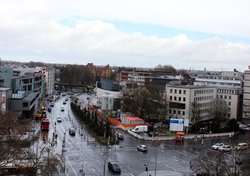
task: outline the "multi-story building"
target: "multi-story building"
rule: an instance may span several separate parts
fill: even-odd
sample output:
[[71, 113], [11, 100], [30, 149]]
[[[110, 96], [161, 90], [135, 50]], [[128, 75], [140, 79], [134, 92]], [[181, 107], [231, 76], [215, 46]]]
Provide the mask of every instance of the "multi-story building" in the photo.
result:
[[122, 97], [122, 94], [120, 90], [119, 84], [115, 83], [111, 80], [101, 80], [97, 85], [96, 93], [97, 99], [97, 105], [103, 110], [117, 110], [121, 108], [120, 102]]
[[246, 70], [244, 73], [244, 79], [243, 77], [244, 82], [243, 89], [243, 115], [242, 113], [243, 118], [250, 119], [250, 70]]
[[55, 68], [51, 66], [48, 66], [46, 69], [45, 74], [44, 72], [45, 78], [45, 85], [46, 89], [45, 87], [46, 93], [45, 91], [46, 95], [48, 95], [49, 96], [53, 94], [54, 93], [55, 81]]
[[138, 86], [142, 86], [149, 85], [151, 82], [151, 73], [146, 71], [134, 70], [135, 71], [130, 71], [128, 74], [128, 82], [133, 82], [137, 84]]
[[32, 113], [37, 109], [38, 105], [38, 100], [43, 96], [44, 92], [44, 77], [43, 70], [40, 68], [27, 68], [21, 67], [17, 68], [13, 68], [9, 66], [3, 66], [1, 67], [0, 68], [0, 83], [1, 87], [9, 88], [10, 89], [12, 94], [10, 100], [10, 110], [17, 111], [22, 111], [25, 116], [31, 116]]
[[10, 109], [10, 105], [11, 93], [11, 89], [9, 88], [0, 87], [0, 111], [5, 111]]
[[166, 85], [166, 103], [168, 112], [167, 114], [167, 118], [183, 118], [188, 119], [190, 123], [193, 123], [197, 121], [209, 119], [211, 118], [211, 107], [213, 103], [213, 102], [216, 98], [216, 88], [214, 87], [203, 86], [181, 85]]
[[231, 118], [230, 119], [234, 118], [236, 119], [241, 118], [241, 106], [242, 84], [242, 73], [235, 71], [230, 71], [214, 72], [204, 71], [203, 74], [199, 73], [195, 79], [194, 85], [201, 85], [212, 86], [217, 88], [217, 98], [225, 102], [228, 107], [228, 113], [226, 114], [227, 118]]
[[93, 77], [93, 78], [97, 79], [98, 78], [104, 78], [109, 79], [112, 73], [112, 70], [109, 65], [103, 66], [94, 66], [93, 63], [89, 63], [87, 64], [87, 68], [88, 68], [90, 73]]

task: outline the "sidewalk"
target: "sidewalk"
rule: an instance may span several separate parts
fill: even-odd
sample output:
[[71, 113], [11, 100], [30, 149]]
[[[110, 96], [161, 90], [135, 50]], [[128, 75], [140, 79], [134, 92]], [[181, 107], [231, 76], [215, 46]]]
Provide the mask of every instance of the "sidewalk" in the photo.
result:
[[[175, 136], [161, 136], [153, 137], [143, 136], [133, 132], [131, 130], [127, 130], [128, 133], [138, 139], [144, 140], [155, 141], [155, 140], [159, 141], [174, 140], [175, 138]], [[185, 139], [189, 139], [202, 138], [219, 137], [226, 136], [234, 136], [234, 132], [231, 132], [227, 133], [222, 133], [206, 134], [189, 134], [185, 135]]]

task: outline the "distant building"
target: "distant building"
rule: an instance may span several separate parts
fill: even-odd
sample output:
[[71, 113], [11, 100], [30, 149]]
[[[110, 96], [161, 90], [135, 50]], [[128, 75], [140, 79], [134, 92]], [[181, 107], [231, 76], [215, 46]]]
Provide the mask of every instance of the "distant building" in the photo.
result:
[[48, 66], [45, 71], [44, 76], [45, 74], [45, 85], [46, 89], [45, 87], [46, 92], [45, 93], [50, 96], [51, 95], [54, 93], [55, 81], [55, 68], [51, 66]]
[[100, 109], [105, 111], [106, 110], [108, 111], [113, 110], [111, 111], [120, 109], [120, 101], [122, 97], [122, 95], [120, 89], [119, 84], [114, 82], [111, 80], [101, 80], [97, 85], [96, 93], [97, 99], [97, 105], [102, 108]]
[[250, 119], [250, 70], [246, 70], [244, 73], [244, 77], [243, 82], [244, 80], [243, 93], [243, 115], [242, 113], [243, 118]]
[[100, 78], [100, 79], [103, 78], [109, 79], [112, 73], [112, 70], [109, 65], [103, 66], [94, 66], [93, 63], [88, 63], [87, 65], [87, 69], [88, 68], [90, 73], [95, 79]]

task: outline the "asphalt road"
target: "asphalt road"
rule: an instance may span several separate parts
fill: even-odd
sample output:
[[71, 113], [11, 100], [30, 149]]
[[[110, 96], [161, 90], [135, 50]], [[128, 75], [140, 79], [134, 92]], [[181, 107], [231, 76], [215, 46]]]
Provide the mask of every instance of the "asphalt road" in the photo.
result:
[[[185, 175], [190, 175], [189, 166], [190, 161], [200, 153], [210, 149], [211, 145], [217, 142], [222, 142], [231, 144], [239, 142], [242, 142], [242, 138], [235, 137], [229, 138], [224, 138], [204, 139], [202, 144], [200, 140], [194, 141], [195, 140], [186, 141], [182, 144], [178, 143], [177, 144], [173, 141], [154, 141], [156, 142], [148, 141], [142, 141], [134, 138], [124, 131], [120, 131], [124, 136], [124, 140], [120, 141], [119, 145], [109, 146], [104, 146], [97, 143], [93, 139], [84, 128], [84, 125], [80, 124], [72, 112], [70, 106], [70, 98], [64, 106], [63, 103], [66, 98], [61, 96], [59, 100], [55, 104], [51, 113], [47, 113], [51, 123], [50, 130], [48, 135], [51, 140], [54, 132], [58, 135], [57, 142], [55, 146], [54, 152], [62, 156], [64, 160], [63, 165], [65, 165], [65, 173], [62, 172], [61, 175], [75, 176], [85, 174], [85, 176], [110, 176], [114, 174], [108, 170], [107, 163], [109, 161], [115, 161], [121, 166], [121, 175], [132, 176], [139, 176], [147, 175], [145, 164], [146, 164], [151, 175], [155, 175], [155, 171], [159, 175], [158, 173], [171, 173], [176, 176]], [[148, 152], [144, 153], [137, 151], [136, 146], [140, 144], [146, 144], [148, 147]], [[90, 97], [89, 102], [87, 98], [92, 96], [85, 94], [78, 97], [85, 104], [90, 103], [91, 99]], [[68, 132], [68, 128], [75, 128], [76, 136], [70, 136]], [[63, 121], [59, 123], [56, 121], [57, 117], [61, 117]], [[61, 147], [65, 137], [65, 148]], [[61, 111], [61, 107], [64, 107], [65, 111]]]

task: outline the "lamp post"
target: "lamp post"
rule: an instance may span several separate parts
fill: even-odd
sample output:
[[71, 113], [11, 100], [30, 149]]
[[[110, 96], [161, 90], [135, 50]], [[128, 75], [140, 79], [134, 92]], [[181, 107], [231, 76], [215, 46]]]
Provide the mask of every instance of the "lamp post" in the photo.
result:
[[147, 176], [148, 176], [148, 166], [145, 162], [144, 167], [145, 165], [145, 171], [147, 172]]
[[209, 122], [210, 130], [210, 134], [212, 134], [211, 126], [212, 122]]

